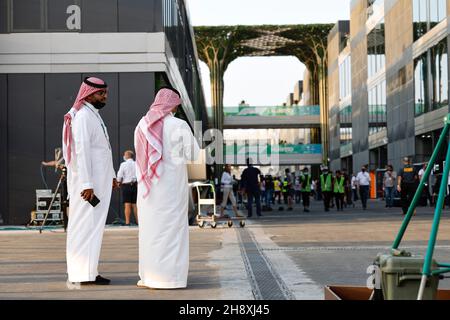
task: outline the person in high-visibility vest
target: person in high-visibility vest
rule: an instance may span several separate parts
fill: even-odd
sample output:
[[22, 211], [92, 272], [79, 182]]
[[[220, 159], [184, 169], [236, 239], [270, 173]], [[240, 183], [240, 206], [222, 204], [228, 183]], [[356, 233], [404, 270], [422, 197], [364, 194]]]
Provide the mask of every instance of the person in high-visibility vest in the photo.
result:
[[322, 173], [320, 176], [320, 184], [324, 203], [324, 207], [325, 211], [329, 211], [330, 206], [330, 202], [332, 195], [332, 181], [333, 183], [332, 173], [328, 171], [328, 167], [324, 166], [322, 169]]
[[338, 169], [334, 180], [333, 191], [336, 202], [336, 206], [338, 211], [343, 211], [343, 203], [344, 199], [345, 189], [344, 182], [345, 184], [345, 178]]
[[304, 212], [309, 212], [310, 201], [311, 187], [311, 177], [309, 174], [308, 169], [309, 168], [305, 167], [302, 172], [302, 174], [300, 177], [300, 184], [301, 190], [300, 188], [304, 208]]
[[281, 204], [281, 186], [280, 177], [276, 177], [273, 182], [274, 186], [274, 194], [275, 192], [274, 200], [274, 204], [278, 197], [278, 204]]

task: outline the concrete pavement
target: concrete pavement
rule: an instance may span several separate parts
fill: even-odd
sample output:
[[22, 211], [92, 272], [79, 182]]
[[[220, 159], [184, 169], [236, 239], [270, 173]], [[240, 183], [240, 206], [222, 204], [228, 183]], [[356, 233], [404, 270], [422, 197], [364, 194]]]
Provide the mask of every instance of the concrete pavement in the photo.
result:
[[[138, 275], [138, 227], [106, 227], [99, 268], [101, 274], [113, 280], [110, 286], [84, 286], [79, 290], [71, 290], [66, 287], [65, 260], [65, 234], [62, 229], [45, 230], [41, 235], [37, 230], [15, 231], [0, 230], [0, 299], [165, 299], [202, 300], [255, 299], [270, 300], [299, 299], [318, 300], [323, 299], [323, 286], [328, 285], [365, 285], [367, 277], [366, 270], [378, 252], [387, 252], [400, 226], [403, 217], [400, 213], [400, 208], [385, 209], [382, 201], [371, 200], [367, 211], [357, 208], [348, 208], [342, 212], [332, 211], [324, 213], [320, 202], [313, 202], [311, 213], [304, 213], [298, 208], [291, 212], [283, 211], [263, 212], [264, 217], [248, 220], [245, 228], [220, 226], [214, 229], [207, 227], [201, 229], [195, 226], [190, 226], [190, 268], [187, 288], [180, 290], [155, 290], [137, 287]], [[419, 208], [400, 246], [414, 253], [424, 253], [431, 224], [432, 208]], [[450, 212], [445, 210], [442, 217], [436, 251], [438, 262], [450, 262]], [[447, 279], [440, 282], [440, 288], [450, 288], [450, 283]]]

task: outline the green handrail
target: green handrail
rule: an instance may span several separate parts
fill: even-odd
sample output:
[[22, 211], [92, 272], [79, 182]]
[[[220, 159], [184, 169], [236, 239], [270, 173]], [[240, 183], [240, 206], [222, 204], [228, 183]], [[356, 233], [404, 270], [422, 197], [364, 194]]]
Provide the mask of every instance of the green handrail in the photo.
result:
[[431, 266], [432, 258], [433, 254], [440, 222], [447, 186], [447, 177], [449, 176], [450, 168], [450, 144], [449, 144], [445, 161], [445, 165], [442, 178], [435, 210], [433, 222], [426, 254], [425, 259], [423, 270], [422, 274], [429, 276], [431, 273]]
[[444, 273], [450, 272], [450, 268], [443, 268], [439, 269], [431, 271], [431, 275], [436, 275]]

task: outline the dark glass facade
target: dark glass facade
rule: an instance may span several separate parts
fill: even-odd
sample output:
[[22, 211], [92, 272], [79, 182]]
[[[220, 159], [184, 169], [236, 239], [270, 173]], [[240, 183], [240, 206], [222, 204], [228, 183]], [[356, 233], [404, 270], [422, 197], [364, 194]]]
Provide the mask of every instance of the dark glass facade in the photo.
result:
[[445, 38], [435, 46], [431, 48], [414, 60], [414, 86], [415, 90], [414, 94], [415, 98], [415, 115], [418, 116], [424, 113], [432, 111], [443, 107], [448, 106], [448, 45], [447, 38]]
[[[200, 76], [198, 73], [197, 60], [194, 54], [194, 40], [188, 27], [189, 23], [185, 8], [184, 1], [163, 0], [163, 28], [169, 42], [171, 49], [180, 71], [186, 88], [190, 95], [191, 101], [199, 101], [199, 103], [194, 104], [194, 109], [200, 107], [205, 104], [204, 101], [201, 84], [199, 80]], [[201, 114], [200, 110], [195, 110], [197, 114]]]
[[[0, 33], [10, 33], [9, 37], [14, 39], [15, 33], [64, 32], [97, 33], [102, 40], [102, 33], [123, 32], [145, 33], [164, 32], [171, 49], [166, 51], [168, 58], [173, 54], [177, 65], [169, 65], [169, 61], [160, 61], [170, 67], [178, 68], [181, 79], [174, 73], [169, 81], [169, 75], [163, 72], [128, 70], [126, 60], [119, 72], [84, 73], [85, 67], [81, 66], [80, 71], [52, 73], [35, 72], [23, 73], [14, 72], [0, 74], [0, 175], [0, 220], [7, 224], [24, 224], [28, 222], [36, 200], [35, 189], [46, 189], [40, 174], [40, 163], [44, 160], [53, 160], [55, 149], [61, 147], [63, 116], [71, 108], [84, 76], [97, 76], [108, 82], [109, 92], [107, 105], [101, 112], [109, 133], [113, 153], [115, 170], [119, 168], [124, 150], [133, 149], [133, 136], [136, 125], [153, 100], [156, 88], [166, 84], [185, 86], [197, 120], [202, 120], [206, 131], [206, 109], [191, 36], [189, 23], [182, 0], [75, 0], [0, 0]], [[164, 9], [169, 3], [180, 19], [168, 28], [163, 27]], [[112, 222], [121, 212], [119, 193], [114, 192], [108, 221]], [[51, 168], [43, 171], [49, 188], [55, 189], [58, 176]], [[80, 29], [68, 29], [68, 25], [77, 25], [78, 21]], [[78, 7], [80, 15], [76, 21]], [[93, 66], [93, 70], [98, 70], [97, 66]], [[179, 83], [169, 83], [173, 80]]]
[[349, 105], [342, 108], [339, 112], [339, 116], [340, 132], [339, 137], [340, 135], [340, 145], [342, 146], [352, 142], [352, 107], [353, 106]]
[[369, 127], [369, 135], [377, 132], [382, 130], [386, 128], [386, 81], [384, 80], [372, 87], [368, 91]]
[[[377, 83], [373, 84], [373, 82], [368, 88], [368, 111], [369, 135], [380, 131], [386, 128], [386, 81], [383, 77], [383, 80], [377, 80]], [[384, 19], [382, 19], [367, 36], [367, 43], [368, 63], [367, 67], [369, 80], [385, 69], [386, 60], [385, 39], [385, 26]]]
[[[162, 0], [48, 0], [1, 0], [6, 10], [9, 23], [1, 32], [68, 32], [74, 31], [81, 32], [159, 32], [163, 31], [162, 18]], [[76, 28], [72, 23], [74, 19], [78, 19], [80, 23]]]

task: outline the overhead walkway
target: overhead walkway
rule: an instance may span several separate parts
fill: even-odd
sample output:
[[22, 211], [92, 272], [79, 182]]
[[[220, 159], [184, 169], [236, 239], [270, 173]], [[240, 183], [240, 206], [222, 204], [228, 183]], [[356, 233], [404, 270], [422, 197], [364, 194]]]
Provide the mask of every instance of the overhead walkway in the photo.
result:
[[246, 158], [252, 158], [254, 165], [307, 165], [322, 164], [322, 144], [300, 144], [296, 145], [292, 144], [274, 145], [273, 146], [269, 145], [229, 145], [225, 146], [224, 153], [225, 163], [233, 165], [246, 165]]
[[224, 107], [224, 129], [237, 129], [250, 128], [254, 129], [263, 128], [320, 128], [320, 105], [312, 105], [310, 106], [278, 106], [258, 107], [250, 106], [228, 107]]

